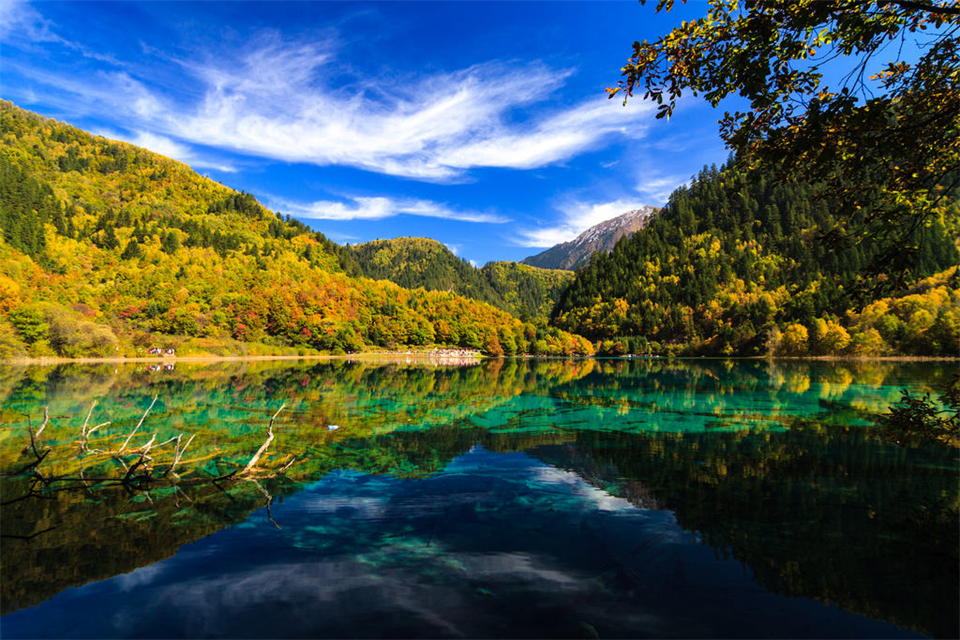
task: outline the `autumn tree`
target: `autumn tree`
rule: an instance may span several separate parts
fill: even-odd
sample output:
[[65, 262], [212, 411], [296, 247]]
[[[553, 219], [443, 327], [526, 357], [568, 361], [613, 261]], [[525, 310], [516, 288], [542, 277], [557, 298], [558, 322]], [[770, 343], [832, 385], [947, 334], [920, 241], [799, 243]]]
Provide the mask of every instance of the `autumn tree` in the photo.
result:
[[[747, 111], [726, 112], [720, 121], [720, 135], [742, 163], [822, 185], [820, 196], [834, 203], [839, 221], [824, 234], [836, 246], [867, 241], [879, 245], [867, 273], [885, 272], [893, 281], [919, 248], [908, 239], [933, 218], [960, 220], [957, 202], [960, 155], [960, 3], [953, 0], [710, 0], [705, 16], [682, 24], [654, 42], [636, 42], [617, 88], [608, 89], [610, 97], [639, 95], [658, 104], [657, 118], [669, 118], [684, 91], [705, 97], [714, 107], [733, 94], [749, 102]], [[656, 12], [670, 12], [675, 0], [657, 0]], [[914, 62], [908, 52], [919, 51]]]

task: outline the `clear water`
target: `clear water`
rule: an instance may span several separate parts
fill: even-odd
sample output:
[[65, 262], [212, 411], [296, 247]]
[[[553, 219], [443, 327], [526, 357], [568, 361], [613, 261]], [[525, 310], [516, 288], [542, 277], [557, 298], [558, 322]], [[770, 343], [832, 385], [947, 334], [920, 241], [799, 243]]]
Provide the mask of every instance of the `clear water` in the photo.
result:
[[[173, 372], [105, 364], [0, 369], [0, 464], [4, 472], [0, 513], [0, 634], [5, 637], [958, 637], [958, 454], [950, 447], [904, 448], [884, 443], [871, 428], [870, 416], [898, 399], [900, 389], [934, 390], [954, 373], [957, 364], [861, 364], [692, 361], [504, 361], [461, 367], [336, 362], [179, 364]], [[107, 422], [90, 446], [113, 447], [128, 435], [155, 394], [159, 398], [134, 441], [197, 433], [180, 469], [182, 483], [158, 483], [146, 491], [97, 484], [60, 491], [15, 472], [31, 461], [25, 413], [38, 425], [45, 405], [52, 416], [40, 446], [52, 450], [38, 468], [47, 477], [75, 473], [84, 462], [75, 441], [93, 399], [98, 401], [90, 424]], [[283, 476], [205, 481], [243, 466], [264, 441], [268, 419], [284, 403], [271, 444], [259, 465], [266, 470], [296, 460]], [[123, 473], [98, 467], [85, 477]]]

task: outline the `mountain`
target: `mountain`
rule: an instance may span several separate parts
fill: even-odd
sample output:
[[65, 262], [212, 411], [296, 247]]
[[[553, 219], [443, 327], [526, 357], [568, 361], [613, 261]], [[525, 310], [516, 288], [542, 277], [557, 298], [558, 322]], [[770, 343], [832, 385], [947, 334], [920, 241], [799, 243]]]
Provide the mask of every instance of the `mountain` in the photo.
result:
[[378, 240], [346, 247], [350, 252], [365, 276], [377, 280], [388, 280], [406, 288], [423, 288], [434, 291], [446, 291], [492, 304], [503, 309], [506, 305], [485, 279], [481, 271], [466, 261], [458, 257], [444, 245], [436, 240], [425, 238], [402, 237], [394, 239]]
[[524, 259], [521, 263], [542, 268], [572, 270], [589, 259], [595, 251], [610, 252], [620, 239], [642, 229], [651, 217], [659, 210], [655, 207], [646, 206], [639, 209], [633, 210], [589, 228], [571, 241], [559, 244], [541, 253]]
[[570, 271], [543, 269], [511, 262], [492, 262], [479, 269], [457, 256], [440, 242], [426, 238], [398, 238], [370, 242], [344, 247], [345, 251], [366, 277], [379, 280], [385, 279], [407, 288], [422, 288], [433, 291], [446, 291], [491, 304], [525, 321], [546, 323], [564, 287], [572, 281], [574, 275]]
[[565, 270], [540, 268], [509, 261], [499, 261], [486, 264], [481, 270], [488, 283], [503, 301], [507, 310], [524, 320], [531, 319], [537, 321], [549, 319], [555, 305], [564, 290], [573, 280], [573, 273]]
[[592, 351], [590, 343], [560, 330], [528, 326], [501, 309], [448, 292], [404, 289], [396, 284], [362, 278], [353, 253], [299, 222], [267, 210], [250, 194], [238, 192], [194, 173], [188, 166], [137, 147], [99, 137], [0, 101], [0, 357], [45, 356], [138, 355], [153, 347], [176, 348], [180, 354], [316, 353], [426, 345], [463, 346], [493, 354], [522, 352], [567, 353]]
[[[863, 266], [871, 264], [878, 248], [866, 242], [841, 249], [824, 243], [821, 236], [839, 224], [821, 187], [796, 181], [784, 183], [773, 176], [745, 172], [734, 162], [721, 170], [709, 168], [671, 196], [670, 203], [641, 230], [617, 244], [611, 254], [598, 253], [565, 290], [554, 312], [554, 325], [601, 342], [602, 353], [643, 352], [700, 355], [913, 355], [956, 356], [960, 349], [960, 290], [955, 266], [960, 262], [957, 241], [960, 222], [960, 192], [938, 189], [948, 205], [942, 217], [912, 232], [909, 268], [903, 273], [863, 276]], [[887, 298], [878, 298], [879, 288], [896, 278], [916, 284]]]

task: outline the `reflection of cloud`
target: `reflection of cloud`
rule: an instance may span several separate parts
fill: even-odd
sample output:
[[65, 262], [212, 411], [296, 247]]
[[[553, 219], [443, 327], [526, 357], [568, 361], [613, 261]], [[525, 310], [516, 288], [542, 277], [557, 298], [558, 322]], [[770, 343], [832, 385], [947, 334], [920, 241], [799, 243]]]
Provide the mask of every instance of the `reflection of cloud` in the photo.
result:
[[117, 582], [121, 591], [130, 591], [156, 581], [164, 571], [162, 562], [147, 566], [116, 577]]
[[301, 504], [304, 511], [310, 514], [325, 514], [341, 512], [345, 510], [354, 511], [356, 516], [364, 518], [376, 518], [382, 515], [386, 507], [386, 498], [363, 496], [341, 496], [333, 497], [321, 494], [314, 494], [304, 499]]
[[[238, 621], [243, 620], [243, 634], [266, 637], [281, 635], [291, 637], [330, 636], [353, 637], [387, 633], [401, 629], [416, 629], [416, 635], [451, 637], [477, 637], [477, 629], [489, 629], [511, 624], [510, 608], [490, 607], [479, 608], [471, 601], [481, 585], [494, 599], [500, 591], [521, 602], [544, 602], [556, 597], [586, 601], [602, 592], [600, 585], [575, 571], [559, 567], [546, 558], [526, 553], [454, 553], [439, 548], [433, 557], [419, 556], [415, 562], [405, 563], [404, 554], [384, 550], [385, 554], [374, 554], [373, 562], [358, 562], [359, 558], [344, 555], [317, 562], [284, 563], [170, 584], [151, 596], [152, 603], [137, 624], [149, 624], [150, 617], [176, 610], [188, 636], [237, 635]], [[131, 635], [132, 629], [117, 629], [121, 635]], [[267, 611], [277, 612], [276, 616], [263, 614]]]
[[547, 484], [565, 486], [572, 490], [575, 495], [582, 498], [599, 511], [614, 511], [633, 510], [637, 508], [624, 498], [617, 497], [589, 484], [576, 474], [572, 472], [547, 466], [534, 468], [533, 475], [536, 481]]

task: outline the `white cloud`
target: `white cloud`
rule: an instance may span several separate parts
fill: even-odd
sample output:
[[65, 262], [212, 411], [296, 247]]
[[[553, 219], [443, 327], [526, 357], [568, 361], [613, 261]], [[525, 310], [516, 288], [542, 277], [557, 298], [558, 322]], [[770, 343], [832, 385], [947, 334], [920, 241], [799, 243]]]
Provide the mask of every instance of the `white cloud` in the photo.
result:
[[0, 38], [7, 42], [14, 37], [18, 37], [28, 41], [37, 42], [65, 42], [53, 32], [52, 23], [46, 20], [32, 7], [24, 0], [4, 0], [0, 5]]
[[562, 220], [556, 225], [531, 229], [520, 229], [514, 241], [518, 246], [533, 247], [549, 247], [572, 240], [585, 230], [602, 222], [621, 215], [629, 211], [641, 208], [645, 204], [637, 198], [624, 198], [618, 200], [599, 203], [589, 203], [573, 201], [562, 204], [559, 208], [563, 215]]
[[132, 135], [126, 135], [118, 132], [102, 130], [98, 134], [112, 139], [124, 141], [187, 164], [195, 168], [205, 168], [218, 170], [224, 172], [236, 172], [237, 170], [234, 166], [197, 155], [189, 146], [164, 136], [142, 131], [136, 132]]
[[678, 174], [664, 175], [656, 171], [644, 172], [637, 184], [636, 189], [638, 193], [645, 197], [645, 201], [654, 206], [661, 206], [665, 204], [673, 192], [687, 181], [687, 176], [682, 176]]
[[94, 78], [22, 68], [36, 82], [74, 94], [81, 108], [108, 109], [139, 130], [183, 141], [280, 161], [356, 167], [375, 172], [430, 181], [462, 181], [471, 169], [483, 167], [531, 169], [561, 162], [626, 135], [641, 136], [644, 130], [637, 122], [651, 107], [637, 100], [626, 108], [601, 96], [572, 105], [544, 105], [550, 94], [536, 88], [561, 86], [572, 71], [552, 69], [538, 63], [523, 64], [485, 63], [456, 71], [394, 79], [387, 77], [348, 80], [337, 58], [338, 39], [334, 36], [305, 43], [283, 41], [273, 33], [254, 38], [248, 49], [237, 54], [211, 55], [208, 62], [181, 61], [182, 83], [196, 99], [175, 101], [132, 72], [100, 73]]
[[56, 43], [80, 53], [84, 57], [94, 59], [116, 65], [120, 65], [118, 61], [111, 56], [92, 51], [80, 44], [63, 38], [54, 31], [55, 25], [44, 17], [25, 0], [3, 0], [0, 4], [0, 40], [6, 45], [17, 45], [29, 48], [38, 43]]
[[268, 198], [272, 208], [282, 210], [300, 218], [334, 220], [377, 220], [400, 215], [409, 215], [469, 222], [492, 223], [507, 223], [510, 219], [494, 214], [455, 210], [442, 203], [418, 199], [375, 196], [376, 197], [356, 197], [346, 201], [323, 200], [310, 203], [300, 203], [280, 198]]

